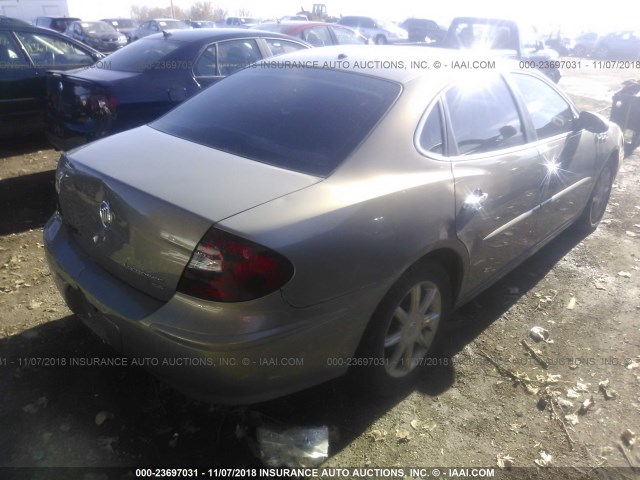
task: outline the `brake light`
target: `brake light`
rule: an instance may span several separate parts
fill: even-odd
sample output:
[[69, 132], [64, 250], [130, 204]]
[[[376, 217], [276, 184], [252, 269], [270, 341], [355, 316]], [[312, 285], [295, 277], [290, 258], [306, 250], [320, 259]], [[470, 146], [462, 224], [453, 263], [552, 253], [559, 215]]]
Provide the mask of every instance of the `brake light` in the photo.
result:
[[196, 248], [182, 276], [177, 288], [179, 292], [211, 301], [230, 302], [246, 301], [262, 297], [279, 289], [291, 279], [294, 269], [290, 261], [278, 253], [263, 246], [229, 233], [212, 228], [205, 235]]

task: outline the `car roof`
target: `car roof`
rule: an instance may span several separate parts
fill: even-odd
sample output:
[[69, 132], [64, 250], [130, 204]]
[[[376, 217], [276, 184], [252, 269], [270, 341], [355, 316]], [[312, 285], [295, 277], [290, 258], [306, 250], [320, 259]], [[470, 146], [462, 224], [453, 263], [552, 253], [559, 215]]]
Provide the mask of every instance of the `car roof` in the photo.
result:
[[2, 15], [0, 15], [0, 26], [30, 26], [30, 24], [22, 20], [15, 18], [9, 17]]
[[58, 20], [77, 21], [81, 20], [80, 18], [76, 17], [58, 17], [44, 16], [40, 16], [36, 18], [39, 19], [45, 19]]
[[[302, 50], [263, 60], [262, 63], [276, 62], [280, 64], [287, 62], [317, 62], [320, 66], [328, 65], [333, 69], [359, 73], [406, 84], [418, 77], [428, 76], [436, 84], [444, 83], [457, 76], [479, 72], [481, 70], [461, 69], [452, 69], [453, 62], [474, 61], [495, 61], [495, 68], [491, 71], [500, 71], [517, 67], [517, 62], [503, 58], [498, 55], [493, 56], [485, 52], [470, 52], [423, 46], [408, 46], [384, 45], [373, 48], [367, 45], [337, 45]], [[440, 68], [433, 68], [436, 61], [440, 62]], [[411, 62], [426, 62], [415, 65]], [[402, 67], [396, 67], [401, 63]]]
[[8, 30], [31, 33], [38, 33], [51, 35], [57, 37], [78, 47], [95, 55], [105, 56], [93, 48], [64, 34], [58, 32], [52, 29], [40, 27], [22, 22], [4, 22], [0, 21], [0, 30]]
[[[191, 42], [203, 40], [222, 40], [240, 38], [266, 37], [287, 39], [291, 40], [300, 41], [289, 36], [275, 32], [256, 30], [252, 29], [232, 28], [201, 28], [197, 29], [169, 30], [169, 39], [187, 42]], [[160, 38], [164, 35], [161, 33], [157, 33], [144, 38]]]

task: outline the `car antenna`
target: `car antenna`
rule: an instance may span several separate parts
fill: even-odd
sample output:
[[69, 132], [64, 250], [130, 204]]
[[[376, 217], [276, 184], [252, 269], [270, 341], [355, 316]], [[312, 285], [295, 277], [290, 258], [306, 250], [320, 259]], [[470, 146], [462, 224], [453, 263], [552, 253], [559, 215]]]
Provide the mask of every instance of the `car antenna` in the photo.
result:
[[172, 34], [169, 32], [165, 30], [162, 30], [163, 35], [165, 39], [169, 38]]

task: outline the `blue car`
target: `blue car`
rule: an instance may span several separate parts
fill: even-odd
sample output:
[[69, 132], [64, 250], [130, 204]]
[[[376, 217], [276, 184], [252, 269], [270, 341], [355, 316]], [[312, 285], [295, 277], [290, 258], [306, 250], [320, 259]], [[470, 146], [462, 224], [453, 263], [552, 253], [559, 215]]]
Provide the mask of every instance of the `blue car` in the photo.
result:
[[190, 29], [166, 32], [142, 38], [110, 55], [99, 68], [78, 69], [71, 72], [54, 72], [49, 75], [47, 86], [47, 100], [46, 131], [50, 141], [57, 149], [66, 150], [112, 134], [148, 123], [206, 87], [239, 70], [264, 58], [311, 47], [306, 43], [281, 34], [243, 29]]
[[82, 43], [52, 30], [33, 26], [16, 19], [0, 16], [0, 139], [12, 138], [17, 135], [26, 135], [42, 131], [46, 89], [46, 72], [51, 69], [66, 70], [89, 66], [103, 57], [101, 53]]

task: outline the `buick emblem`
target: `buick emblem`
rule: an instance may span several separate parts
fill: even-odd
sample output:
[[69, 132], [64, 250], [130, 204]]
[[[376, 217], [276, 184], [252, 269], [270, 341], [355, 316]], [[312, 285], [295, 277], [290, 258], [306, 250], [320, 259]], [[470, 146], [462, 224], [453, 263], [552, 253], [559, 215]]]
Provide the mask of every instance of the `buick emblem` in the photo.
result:
[[101, 222], [103, 227], [107, 229], [111, 226], [114, 217], [112, 212], [108, 201], [104, 200], [100, 206], [99, 213]]
[[59, 82], [58, 84], [58, 88], [59, 92], [62, 92], [64, 87], [62, 82]]

